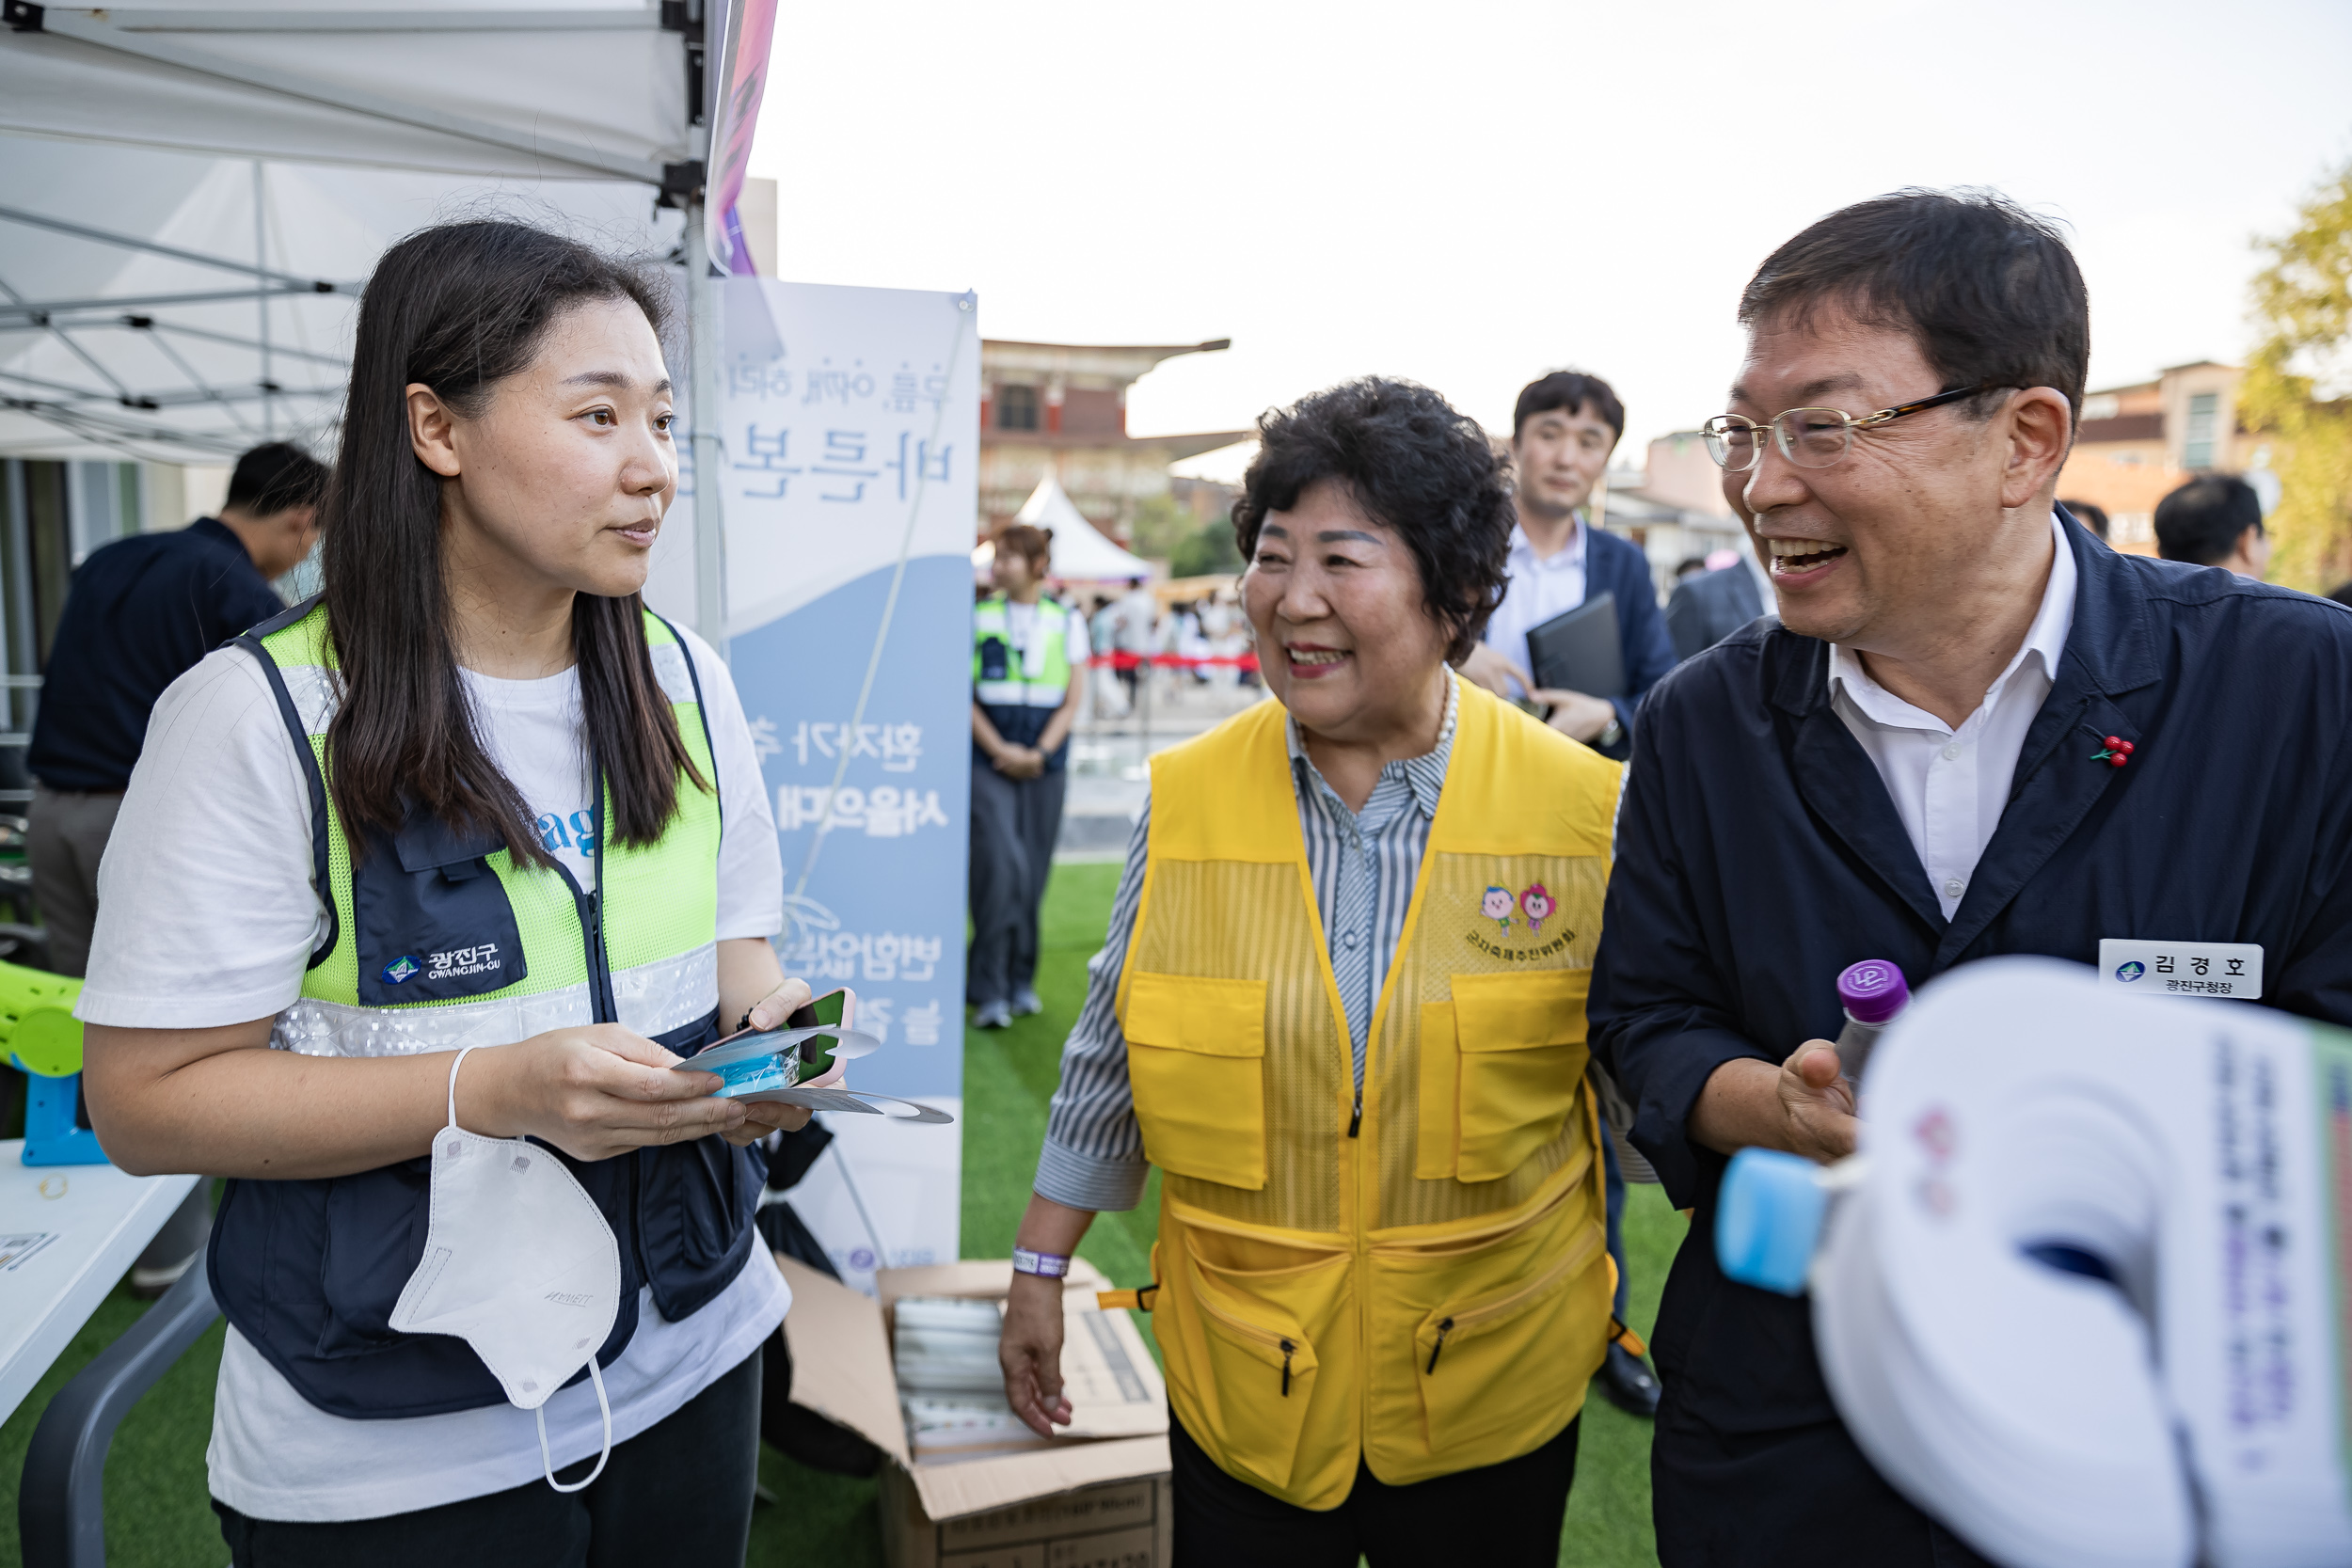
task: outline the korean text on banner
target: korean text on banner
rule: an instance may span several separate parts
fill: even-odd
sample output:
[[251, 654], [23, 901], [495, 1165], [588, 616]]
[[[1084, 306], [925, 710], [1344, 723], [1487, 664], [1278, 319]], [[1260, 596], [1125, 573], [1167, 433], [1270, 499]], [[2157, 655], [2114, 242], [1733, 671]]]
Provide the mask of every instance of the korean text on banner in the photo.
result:
[[[782, 842], [787, 900], [784, 969], [821, 991], [845, 985], [858, 993], [860, 1024], [884, 1045], [850, 1069], [854, 1087], [956, 1107], [960, 1101], [970, 700], [971, 541], [976, 534], [979, 355], [976, 301], [970, 294], [807, 285], [738, 277], [723, 283], [728, 356], [723, 370], [728, 623], [731, 663], [748, 712]], [[794, 1192], [794, 1203], [854, 1285], [879, 1267], [953, 1261], [958, 1256], [960, 1130], [830, 1117], [856, 1187], [847, 1191], [830, 1156]]]

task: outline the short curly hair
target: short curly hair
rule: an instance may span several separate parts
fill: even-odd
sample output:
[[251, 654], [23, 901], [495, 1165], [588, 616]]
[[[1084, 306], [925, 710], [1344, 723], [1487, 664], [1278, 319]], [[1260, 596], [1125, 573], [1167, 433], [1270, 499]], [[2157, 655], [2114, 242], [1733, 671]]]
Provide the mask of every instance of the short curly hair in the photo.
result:
[[1231, 514], [1242, 559], [1251, 561], [1268, 513], [1292, 510], [1311, 486], [1327, 480], [1343, 485], [1365, 515], [1396, 533], [1413, 554], [1428, 612], [1453, 633], [1447, 659], [1458, 664], [1474, 647], [1506, 588], [1509, 539], [1517, 517], [1502, 461], [1477, 422], [1458, 412], [1435, 391], [1412, 382], [1375, 376], [1350, 380], [1260, 416], [1259, 447]]

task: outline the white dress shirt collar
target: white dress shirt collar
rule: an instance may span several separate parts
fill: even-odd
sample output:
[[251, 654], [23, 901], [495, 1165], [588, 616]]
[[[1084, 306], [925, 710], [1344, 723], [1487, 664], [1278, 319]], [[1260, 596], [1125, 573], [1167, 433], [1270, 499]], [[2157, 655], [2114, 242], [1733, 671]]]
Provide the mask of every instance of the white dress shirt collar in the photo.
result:
[[[2055, 546], [2052, 562], [2037, 614], [2017, 652], [1985, 695], [1979, 710], [1979, 714], [1997, 705], [2026, 659], [2037, 659], [2042, 682], [2054, 682], [2072, 622], [2079, 573], [2066, 537], [2053, 514], [2050, 526]], [[1889, 727], [1925, 730], [1946, 735], [1957, 733], [1940, 720], [1886, 690], [1867, 672], [1855, 650], [1844, 644], [1832, 643], [1828, 679], [1833, 701], [1842, 696], [1873, 722]]]
[[1585, 557], [1586, 529], [1581, 510], [1572, 516], [1573, 529], [1567, 546], [1549, 557], [1538, 557], [1532, 542], [1518, 522], [1514, 522], [1509, 540], [1509, 566], [1515, 574], [1519, 571], [1582, 569]]
[[1892, 694], [1870, 676], [1853, 649], [1833, 644], [1827, 676], [1832, 707], [1878, 771], [1947, 920], [1954, 917], [2004, 812], [2027, 732], [2052, 689], [2071, 626], [2079, 574], [2071, 546], [2053, 517], [2055, 551], [2038, 611], [2019, 649], [1979, 705], [1957, 728]]

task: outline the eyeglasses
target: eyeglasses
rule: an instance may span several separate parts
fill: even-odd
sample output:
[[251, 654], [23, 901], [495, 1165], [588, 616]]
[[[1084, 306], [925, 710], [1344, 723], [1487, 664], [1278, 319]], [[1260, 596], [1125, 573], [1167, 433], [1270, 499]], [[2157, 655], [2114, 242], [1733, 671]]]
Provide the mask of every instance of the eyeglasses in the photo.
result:
[[[1827, 468], [1846, 456], [1855, 431], [1874, 429], [1899, 418], [1947, 404], [1995, 388], [1988, 384], [1947, 390], [1858, 418], [1828, 406], [1785, 410], [1769, 423], [1781, 454], [1797, 467], [1813, 469]], [[1743, 472], [1758, 465], [1762, 450], [1762, 434], [1766, 427], [1739, 415], [1721, 415], [1710, 419], [1700, 428], [1708, 455], [1727, 471]]]

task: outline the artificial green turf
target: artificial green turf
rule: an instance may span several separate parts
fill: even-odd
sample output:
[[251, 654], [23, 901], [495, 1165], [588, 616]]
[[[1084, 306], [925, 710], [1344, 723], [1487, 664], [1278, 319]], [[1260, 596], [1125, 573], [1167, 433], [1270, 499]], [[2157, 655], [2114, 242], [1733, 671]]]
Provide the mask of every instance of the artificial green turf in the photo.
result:
[[[1084, 1003], [1087, 961], [1102, 940], [1119, 871], [1115, 863], [1057, 865], [1045, 902], [1039, 990], [1046, 1010], [1000, 1032], [967, 1032], [963, 1116], [962, 1246], [968, 1257], [1005, 1257], [1027, 1196], [1062, 1042]], [[217, 1568], [227, 1558], [206, 1499], [203, 1459], [222, 1331], [217, 1324], [124, 1419], [107, 1468], [109, 1562], [119, 1568]], [[1559, 1561], [1581, 1568], [1642, 1568], [1656, 1561], [1649, 1523], [1648, 1424], [1624, 1416], [1597, 1396], [1587, 1402], [1576, 1486], [1570, 1500]], [[755, 1510], [748, 1561], [756, 1568], [879, 1568], [881, 1558], [874, 1484], [811, 1471], [771, 1449], [762, 1451], [761, 1477], [775, 1500]], [[118, 1289], [21, 1408], [0, 1429], [0, 1568], [20, 1568], [15, 1496], [25, 1446], [48, 1397], [135, 1319], [144, 1307]], [[1634, 1324], [1647, 1332], [1673, 1252], [1685, 1227], [1656, 1187], [1630, 1188], [1626, 1221]], [[1122, 1286], [1146, 1282], [1157, 1206], [1156, 1177], [1136, 1212], [1100, 1216], [1080, 1251]]]

